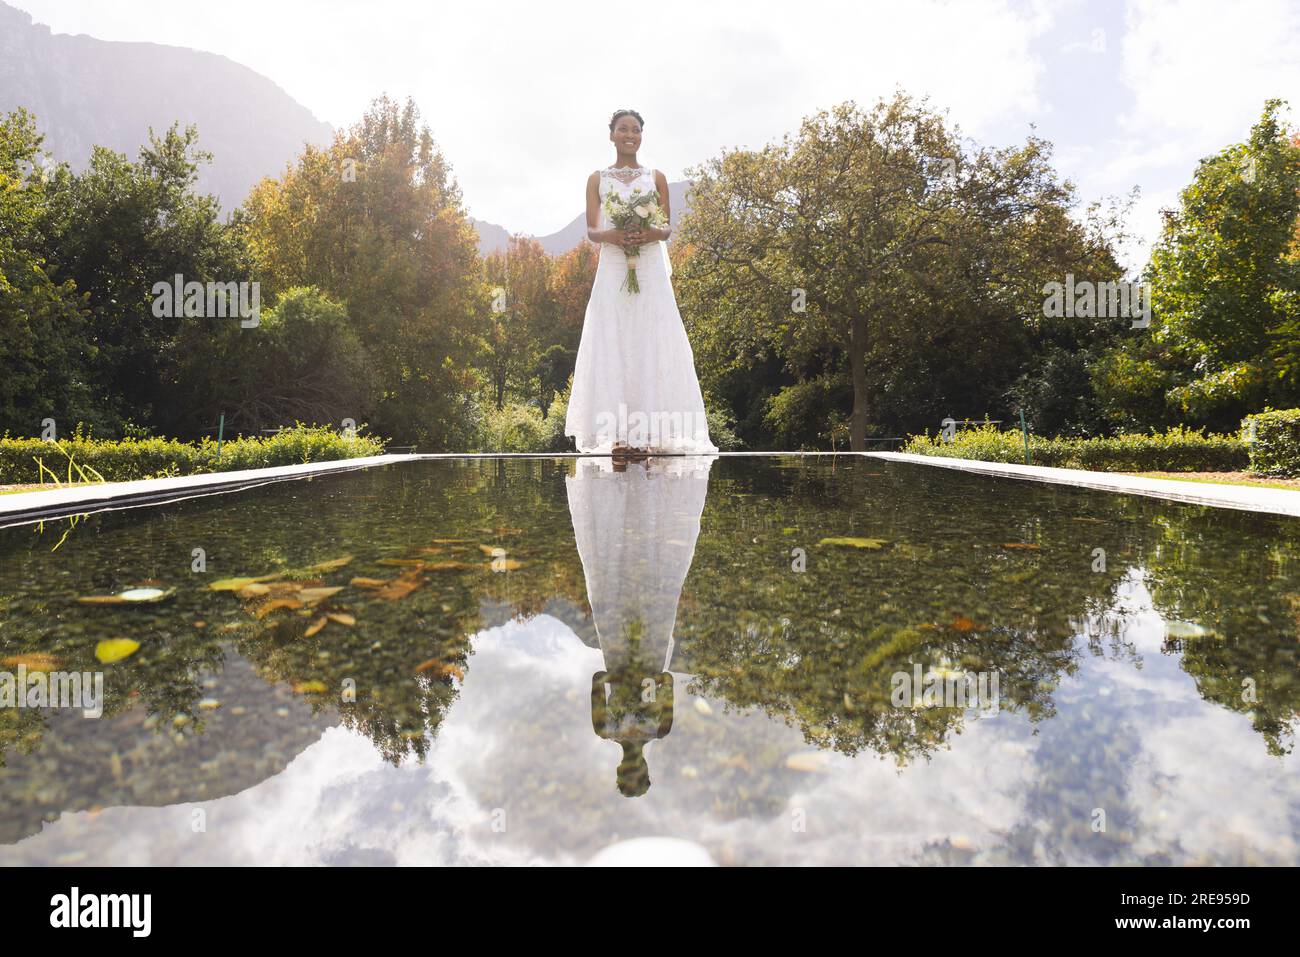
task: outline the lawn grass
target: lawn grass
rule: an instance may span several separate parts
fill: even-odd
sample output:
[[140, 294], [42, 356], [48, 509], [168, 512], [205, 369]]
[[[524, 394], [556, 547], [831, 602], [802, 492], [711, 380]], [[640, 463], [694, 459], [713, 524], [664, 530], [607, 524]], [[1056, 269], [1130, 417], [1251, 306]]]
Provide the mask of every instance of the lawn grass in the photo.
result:
[[1242, 473], [1182, 473], [1160, 472], [1137, 472], [1128, 474], [1140, 477], [1176, 480], [1197, 483], [1248, 486], [1300, 491], [1300, 479], [1272, 479], [1252, 476]]

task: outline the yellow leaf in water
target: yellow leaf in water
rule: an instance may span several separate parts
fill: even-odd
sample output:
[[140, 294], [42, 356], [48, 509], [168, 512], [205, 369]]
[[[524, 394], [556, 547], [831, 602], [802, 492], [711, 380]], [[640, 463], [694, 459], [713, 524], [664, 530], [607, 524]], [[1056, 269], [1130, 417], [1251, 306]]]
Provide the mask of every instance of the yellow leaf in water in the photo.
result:
[[342, 586], [337, 586], [333, 587], [309, 588], [302, 589], [298, 592], [298, 596], [301, 601], [310, 604], [314, 604], [325, 599], [333, 596], [342, 590]]
[[308, 567], [307, 571], [320, 572], [336, 570], [345, 566], [353, 560], [353, 556], [349, 555], [337, 559], [325, 561]]
[[331, 620], [343, 625], [350, 627], [356, 625], [356, 619], [353, 615], [344, 613], [328, 613], [326, 617]]
[[356, 577], [351, 580], [350, 584], [357, 587], [372, 588], [380, 588], [388, 584], [388, 580], [362, 577]]
[[450, 538], [438, 538], [431, 540], [436, 544], [468, 544], [472, 541], [468, 539]]
[[293, 683], [292, 689], [295, 693], [302, 694], [323, 694], [328, 690], [326, 685], [322, 682], [318, 680], [310, 680]]
[[376, 562], [376, 564], [388, 566], [422, 566], [424, 562], [418, 559], [381, 559]]
[[258, 583], [254, 583], [246, 586], [238, 591], [237, 593], [240, 598], [248, 598], [263, 597], [271, 593], [271, 589], [268, 585]]
[[464, 680], [464, 674], [463, 669], [454, 664], [445, 663], [438, 659], [434, 658], [426, 661], [416, 667], [416, 673], [422, 673], [426, 671], [432, 670], [441, 676], [453, 676], [462, 681]]
[[485, 554], [490, 556], [495, 555], [498, 551], [502, 554], [505, 554], [504, 550], [497, 546], [491, 546], [483, 544], [479, 544], [479, 549]]
[[96, 658], [102, 663], [106, 664], [115, 662], [126, 658], [135, 653], [140, 647], [139, 642], [126, 638], [116, 638], [100, 641], [97, 645], [95, 651]]
[[1029, 550], [1036, 551], [1041, 550], [1041, 546], [1036, 544], [1026, 543], [1003, 543], [1002, 546], [1004, 549], [1015, 550]]
[[860, 548], [876, 550], [881, 549], [887, 544], [887, 540], [872, 538], [850, 537], [830, 537], [819, 540], [818, 545], [827, 545]]
[[257, 577], [240, 577], [223, 579], [210, 583], [208, 587], [212, 590], [219, 591], [238, 591], [251, 584], [274, 580], [280, 577], [279, 573]]
[[326, 617], [320, 617], [306, 629], [304, 636], [309, 638], [320, 632], [326, 625], [329, 619]]
[[259, 607], [255, 612], [256, 617], [260, 620], [274, 611], [282, 608], [295, 609], [302, 607], [302, 602], [294, 599], [275, 599], [265, 603]]

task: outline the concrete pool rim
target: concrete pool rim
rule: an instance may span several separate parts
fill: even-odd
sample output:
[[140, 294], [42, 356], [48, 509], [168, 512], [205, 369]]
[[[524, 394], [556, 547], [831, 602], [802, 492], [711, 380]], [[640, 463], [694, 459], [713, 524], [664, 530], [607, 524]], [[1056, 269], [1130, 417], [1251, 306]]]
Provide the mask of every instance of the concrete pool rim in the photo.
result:
[[[164, 504], [195, 497], [239, 491], [267, 484], [414, 461], [449, 459], [556, 458], [605, 457], [571, 453], [427, 453], [385, 455], [258, 469], [74, 486], [65, 488], [0, 495], [0, 528], [118, 509]], [[1300, 517], [1300, 490], [1190, 482], [1079, 470], [887, 452], [744, 452], [714, 452], [708, 457], [793, 457], [858, 456], [902, 463], [950, 469], [998, 477], [1042, 482], [1092, 490], [1140, 495], [1193, 504]]]

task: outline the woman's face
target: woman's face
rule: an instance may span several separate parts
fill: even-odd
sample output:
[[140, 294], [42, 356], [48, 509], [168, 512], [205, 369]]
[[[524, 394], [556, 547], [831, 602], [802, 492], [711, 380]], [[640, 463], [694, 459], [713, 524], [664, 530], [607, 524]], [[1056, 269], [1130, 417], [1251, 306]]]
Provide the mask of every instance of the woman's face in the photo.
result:
[[634, 116], [625, 115], [618, 118], [610, 135], [611, 141], [615, 144], [617, 152], [621, 155], [633, 155], [638, 151], [641, 141], [641, 126]]

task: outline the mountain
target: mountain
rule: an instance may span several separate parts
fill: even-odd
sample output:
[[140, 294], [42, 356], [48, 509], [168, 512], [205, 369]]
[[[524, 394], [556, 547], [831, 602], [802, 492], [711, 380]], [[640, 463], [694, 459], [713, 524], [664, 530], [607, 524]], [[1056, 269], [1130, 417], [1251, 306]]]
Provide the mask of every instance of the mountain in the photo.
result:
[[[585, 212], [580, 212], [568, 224], [559, 230], [544, 236], [534, 237], [549, 255], [557, 255], [568, 251], [584, 240], [586, 235]], [[479, 237], [478, 248], [481, 255], [504, 250], [510, 233], [503, 226], [471, 218], [471, 222], [477, 230]], [[689, 189], [691, 184], [687, 181], [669, 182], [670, 223], [675, 227], [679, 219], [689, 208]]]
[[174, 123], [198, 125], [200, 147], [213, 154], [213, 161], [200, 167], [199, 190], [216, 194], [227, 212], [240, 205], [251, 187], [264, 176], [280, 174], [301, 152], [305, 142], [324, 145], [332, 139], [332, 127], [318, 120], [271, 80], [223, 56], [184, 48], [150, 43], [103, 41], [83, 35], [53, 34], [47, 26], [33, 23], [30, 15], [0, 1], [0, 113], [24, 107], [35, 115], [47, 152], [78, 169], [86, 168], [93, 145], [105, 146], [135, 159], [140, 146], [147, 142], [150, 127], [160, 134]]

